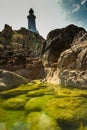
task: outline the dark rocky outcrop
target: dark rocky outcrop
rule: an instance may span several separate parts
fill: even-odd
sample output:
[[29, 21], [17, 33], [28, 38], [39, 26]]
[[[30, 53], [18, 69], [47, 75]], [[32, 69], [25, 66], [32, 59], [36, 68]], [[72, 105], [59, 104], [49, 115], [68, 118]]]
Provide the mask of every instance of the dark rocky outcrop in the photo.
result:
[[40, 44], [43, 42], [44, 38], [38, 34], [33, 32], [31, 32], [28, 30], [24, 28], [22, 28], [19, 30], [12, 30], [12, 27], [6, 24], [3, 30], [2, 31], [1, 33], [0, 31], [0, 49], [4, 49], [2, 48], [7, 49], [14, 50], [27, 49], [33, 52], [35, 56], [36, 55], [39, 55], [41, 49], [40, 49], [42, 45]]
[[[26, 78], [30, 81], [31, 80], [40, 79], [44, 79], [44, 77], [47, 82], [49, 82], [57, 84], [69, 85], [77, 87], [78, 86], [83, 87], [87, 87], [87, 37], [87, 32], [83, 28], [75, 26], [76, 25], [70, 25], [66, 27], [61, 29], [56, 29], [52, 31], [48, 34], [47, 39], [45, 40], [38, 34], [31, 32], [24, 28], [19, 29], [21, 30], [14, 31], [12, 32], [12, 36], [10, 41], [7, 45], [6, 48], [3, 47], [4, 45], [1, 41], [6, 40], [4, 35], [3, 37], [3, 31], [0, 33], [0, 69], [3, 69], [12, 71]], [[7, 26], [5, 27], [10, 29], [9, 30], [12, 28]]]
[[13, 51], [9, 50], [11, 51], [6, 51], [5, 49], [5, 52], [1, 53], [0, 58], [0, 68], [3, 69], [4, 69], [15, 72], [18, 74], [22, 75], [23, 76], [29, 80], [42, 79], [43, 79], [45, 75], [44, 68], [42, 61], [40, 59], [33, 57], [32, 56], [30, 51], [29, 50]]
[[67, 86], [73, 86], [78, 87], [76, 86], [83, 87], [87, 87], [87, 33], [83, 28], [75, 26], [76, 25], [70, 25], [65, 28], [61, 29], [57, 29], [50, 32], [47, 37], [47, 39], [44, 43], [43, 48], [42, 54], [43, 53], [44, 64], [46, 72], [46, 80], [52, 83], [62, 84]]
[[58, 59], [61, 53], [62, 52], [67, 49], [71, 47], [74, 39], [80, 35], [80, 34], [82, 35], [86, 32], [83, 28], [75, 26], [76, 25], [70, 25], [65, 28], [61, 29], [56, 29], [52, 31], [48, 34], [47, 39], [44, 43], [43, 51], [44, 55], [43, 54], [44, 59], [48, 59], [46, 60], [57, 62]]
[[12, 38], [13, 32], [12, 27], [6, 24], [5, 25], [5, 26], [3, 30], [2, 31], [2, 36], [6, 38], [8, 40]]
[[5, 23], [4, 29], [3, 29], [1, 33], [0, 31], [0, 49], [3, 50], [1, 49], [6, 49], [9, 44], [11, 44], [11, 40], [13, 35], [13, 32], [12, 27], [6, 24]]
[[29, 80], [44, 78], [44, 70], [43, 65], [41, 60], [39, 60], [40, 52], [41, 54], [42, 43], [44, 39], [43, 37], [36, 33], [30, 31], [24, 28], [22, 28], [19, 30], [12, 30], [12, 27], [8, 26], [10, 25], [5, 25], [5, 27], [0, 34], [0, 69], [3, 69], [15, 72], [25, 77]]

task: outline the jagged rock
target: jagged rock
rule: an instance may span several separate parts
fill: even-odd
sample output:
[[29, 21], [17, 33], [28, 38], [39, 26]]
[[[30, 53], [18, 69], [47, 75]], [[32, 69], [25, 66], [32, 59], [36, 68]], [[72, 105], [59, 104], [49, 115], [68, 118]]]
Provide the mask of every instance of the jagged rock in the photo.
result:
[[[6, 47], [8, 48], [3, 50], [5, 50], [4, 52], [1, 48], [0, 55], [0, 68], [3, 69], [9, 70], [21, 75], [27, 78], [28, 80], [41, 79], [45, 78], [45, 80], [50, 82], [53, 83], [75, 86], [75, 87], [78, 85], [82, 86], [86, 86], [87, 85], [86, 81], [87, 73], [87, 33], [83, 28], [75, 26], [76, 25], [70, 25], [65, 28], [61, 29], [57, 29], [50, 32], [47, 37], [47, 40], [44, 41], [42, 37], [37, 34], [30, 32], [27, 29], [23, 28], [17, 31], [13, 31], [12, 42], [13, 49]], [[79, 73], [86, 71], [85, 72], [85, 76], [78, 77]], [[2, 33], [0, 33], [0, 38], [2, 35]], [[43, 42], [43, 48], [41, 43], [41, 42]], [[38, 58], [42, 58], [42, 62], [40, 59]], [[79, 79], [83, 78], [81, 81]], [[42, 47], [42, 51], [41, 53], [41, 49]], [[41, 55], [41, 57], [37, 57]]]
[[[42, 43], [44, 40], [44, 38], [38, 34], [34, 33], [35, 32], [30, 32], [30, 31], [24, 28], [22, 28], [19, 30], [12, 30], [12, 27], [8, 26], [10, 25], [5, 25], [5, 27], [1, 33], [0, 31], [0, 69], [3, 69], [15, 72], [25, 77], [30, 80], [37, 78], [38, 79], [44, 77], [44, 72], [42, 63], [37, 60], [37, 64], [35, 61], [36, 61], [35, 58], [39, 57], [41, 52]], [[34, 62], [33, 63], [32, 65], [28, 59], [30, 59]], [[30, 68], [31, 65], [31, 70]]]
[[[28, 61], [31, 61], [27, 63], [29, 64], [26, 64], [25, 68], [22, 67], [16, 70], [15, 72], [25, 77], [29, 80], [41, 79], [45, 78], [45, 73], [43, 64], [41, 60], [36, 59], [32, 59]], [[22, 68], [23, 68], [23, 69], [22, 70]]]
[[29, 55], [29, 51], [25, 50], [27, 51], [23, 50], [19, 51], [14, 51], [10, 50], [12, 51], [6, 51], [2, 53], [1, 52], [0, 61], [0, 68], [3, 69], [4, 69], [15, 72], [23, 76], [29, 80], [41, 79], [45, 77], [44, 67], [42, 61], [37, 58], [32, 57]]
[[5, 26], [3, 30], [2, 31], [1, 33], [0, 31], [0, 44], [4, 49], [8, 49], [13, 50], [11, 49], [15, 50], [19, 50], [18, 51], [22, 49], [27, 49], [34, 53], [37, 55], [39, 55], [41, 52], [40, 53], [41, 49], [40, 49], [42, 45], [41, 43], [44, 41], [44, 38], [38, 34], [37, 34], [33, 32], [31, 32], [25, 28], [21, 28], [20, 30], [12, 30], [12, 27], [6, 24], [5, 25]]
[[78, 70], [80, 71], [76, 70], [63, 70], [61, 71], [60, 71], [58, 76], [60, 80], [60, 84], [67, 86], [78, 87], [87, 88], [87, 71], [82, 71]]
[[12, 41], [15, 43], [19, 43], [19, 45], [17, 44], [18, 45], [15, 44], [17, 47], [19, 51], [21, 47], [23, 50], [24, 48], [29, 50], [33, 51], [33, 54], [35, 52], [36, 54], [38, 50], [38, 53], [40, 53], [40, 49], [42, 45], [41, 44], [44, 40], [44, 38], [37, 33], [32, 32], [24, 28], [20, 28], [22, 29], [15, 31], [13, 37], [12, 36]]
[[3, 37], [4, 37], [9, 40], [10, 39], [12, 38], [13, 32], [12, 27], [6, 24], [5, 25], [5, 26], [3, 30], [2, 29], [2, 33]]
[[[44, 70], [49, 70], [51, 71], [47, 71], [47, 74], [46, 79], [49, 83], [51, 81], [54, 83], [58, 83], [66, 86], [83, 87], [87, 87], [87, 51], [87, 33], [84, 29], [73, 25], [70, 25], [65, 28], [61, 29], [57, 29], [52, 31], [48, 34], [47, 39], [43, 44], [43, 48], [42, 52], [43, 58], [46, 63], [46, 60], [48, 64], [46, 65], [45, 66], [46, 69]], [[53, 66], [54, 63], [58, 65], [57, 66]], [[81, 73], [85, 73], [86, 74], [82, 76]], [[57, 71], [54, 71], [55, 69]], [[81, 76], [78, 75], [80, 74]], [[54, 79], [55, 81], [52, 80]], [[56, 76], [55, 74], [56, 72]], [[53, 69], [54, 67], [54, 70]]]
[[25, 80], [25, 78], [14, 73], [9, 71], [4, 70], [0, 70], [0, 80], [1, 78], [0, 83], [0, 91], [6, 90], [9, 89], [14, 88], [22, 84], [24, 84], [28, 82], [26, 78]]
[[64, 69], [77, 69], [86, 70], [87, 68], [87, 41], [83, 41], [85, 42], [78, 43], [77, 45], [74, 45], [69, 49], [61, 53], [60, 58], [58, 60], [58, 67]]
[[43, 58], [53, 62], [57, 61], [61, 53], [62, 52], [67, 49], [71, 48], [73, 41], [75, 38], [76, 36], [77, 38], [79, 34], [80, 35], [82, 36], [86, 32], [83, 28], [75, 26], [76, 25], [70, 25], [65, 28], [61, 29], [56, 29], [52, 31], [48, 34], [47, 39], [44, 43], [45, 43], [43, 47], [43, 48], [42, 52], [44, 53], [43, 56]]

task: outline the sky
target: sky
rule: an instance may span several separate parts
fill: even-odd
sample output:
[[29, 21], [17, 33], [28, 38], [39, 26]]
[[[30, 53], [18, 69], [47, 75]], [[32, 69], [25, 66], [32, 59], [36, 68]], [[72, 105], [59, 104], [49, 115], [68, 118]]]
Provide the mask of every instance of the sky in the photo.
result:
[[42, 35], [45, 39], [47, 35], [51, 30], [58, 28], [62, 28], [65, 27], [70, 24], [74, 24], [85, 28], [87, 31], [87, 0], [0, 0], [0, 30], [1, 32], [5, 24], [9, 24], [15, 30], [17, 30], [21, 28], [22, 27], [28, 28], [28, 24], [27, 17], [29, 12], [28, 12], [30, 8], [33, 8], [35, 16], [36, 16], [36, 26], [41, 36]]

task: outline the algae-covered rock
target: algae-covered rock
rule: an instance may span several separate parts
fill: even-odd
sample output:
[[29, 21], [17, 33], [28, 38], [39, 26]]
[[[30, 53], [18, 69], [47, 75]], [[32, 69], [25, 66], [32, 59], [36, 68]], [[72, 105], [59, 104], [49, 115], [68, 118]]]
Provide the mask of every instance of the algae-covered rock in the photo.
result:
[[30, 90], [27, 94], [27, 96], [32, 97], [37, 97], [35, 96], [39, 97], [37, 96], [49, 95], [53, 95], [53, 93], [54, 92], [50, 91], [50, 89], [46, 88], [47, 89], [43, 89], [35, 90], [30, 92]]
[[26, 95], [21, 95], [23, 96], [16, 96], [18, 97], [8, 99], [3, 102], [2, 106], [6, 109], [16, 110], [19, 109], [23, 109], [25, 104], [27, 100], [28, 99], [24, 96]]
[[44, 111], [54, 118], [56, 121], [57, 119], [57, 121], [63, 130], [71, 130], [75, 129], [79, 127], [81, 122], [85, 123], [83, 124], [87, 123], [87, 110], [86, 112], [87, 105], [87, 101], [83, 98], [77, 97], [79, 98], [73, 97], [75, 98], [68, 98], [70, 97], [66, 98], [66, 97], [64, 98], [55, 98], [49, 101], [46, 105]]
[[61, 130], [61, 129], [58, 125], [56, 121], [50, 117], [50, 116], [43, 112], [34, 112], [30, 113], [27, 117], [26, 120], [30, 125], [30, 130]]
[[12, 129], [13, 130], [30, 130], [30, 126], [29, 123], [23, 122], [24, 121], [20, 121], [18, 122], [14, 122]]
[[1, 125], [4, 129], [6, 127], [7, 130], [54, 130], [77, 130], [81, 129], [82, 130], [86, 130], [87, 126], [87, 91], [86, 89], [66, 88], [58, 86], [53, 86], [55, 85], [44, 83], [39, 82], [41, 81], [36, 81], [23, 85], [21, 85], [16, 88], [15, 88], [1, 92], [0, 93], [0, 119]]
[[33, 112], [38, 111], [42, 111], [44, 107], [48, 101], [49, 100], [54, 96], [48, 95], [50, 96], [46, 95], [41, 97], [36, 97], [31, 99], [27, 102], [25, 106], [25, 110], [28, 112], [32, 112], [35, 111]]

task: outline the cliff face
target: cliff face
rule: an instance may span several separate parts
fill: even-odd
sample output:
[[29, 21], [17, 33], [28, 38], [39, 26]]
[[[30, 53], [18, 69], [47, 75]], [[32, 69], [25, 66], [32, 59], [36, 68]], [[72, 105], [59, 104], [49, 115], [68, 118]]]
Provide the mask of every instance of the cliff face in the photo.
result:
[[12, 30], [12, 27], [6, 24], [3, 30], [2, 31], [1, 33], [0, 31], [0, 49], [9, 49], [13, 50], [28, 49], [28, 50], [31, 49], [29, 50], [34, 52], [33, 53], [37, 54], [37, 52], [39, 53], [41, 46], [41, 44], [44, 39], [43, 37], [36, 33], [32, 32], [31, 32], [28, 30], [24, 28], [22, 28], [19, 30]]
[[[28, 30], [24, 28], [22, 28], [19, 30], [12, 30], [12, 27], [8, 26], [10, 25], [5, 25], [4, 29], [0, 33], [0, 69], [3, 69], [12, 71], [17, 73], [29, 79], [30, 80], [43, 78], [44, 76], [44, 71], [42, 61], [37, 58], [40, 56], [41, 51], [42, 43], [44, 39], [43, 37], [36, 33], [31, 32]], [[38, 70], [39, 68], [39, 72], [38, 74]]]
[[46, 77], [47, 81], [70, 86], [78, 86], [87, 87], [87, 32], [82, 28], [78, 27], [74, 25], [70, 25], [65, 28], [61, 29], [57, 29], [52, 31], [48, 34], [47, 39], [45, 42], [43, 49], [43, 58], [45, 62], [45, 68], [47, 72], [47, 76]]
[[12, 27], [11, 27], [7, 25], [6, 24], [4, 29], [0, 34], [0, 69], [3, 69], [12, 71], [17, 73], [23, 76], [29, 80], [39, 79], [43, 79], [45, 78], [47, 82], [51, 82], [52, 83], [78, 87], [77, 86], [83, 87], [87, 87], [87, 33], [83, 28], [75, 26], [76, 25], [70, 25], [64, 28], [60, 29], [56, 29], [50, 32], [49, 33], [46, 40], [43, 39], [39, 34], [33, 33], [29, 31], [24, 28], [20, 28], [22, 29], [16, 31], [12, 30]]
[[43, 54], [44, 59], [48, 59], [46, 60], [51, 61], [57, 62], [58, 59], [61, 53], [62, 52], [66, 50], [67, 49], [71, 48], [71, 47], [73, 44], [74, 39], [80, 35], [80, 34], [83, 35], [86, 31], [82, 28], [78, 27], [74, 25], [70, 25], [65, 28], [60, 29], [56, 29], [52, 31], [49, 33], [45, 42], [44, 49], [43, 47], [43, 52], [44, 56]]

